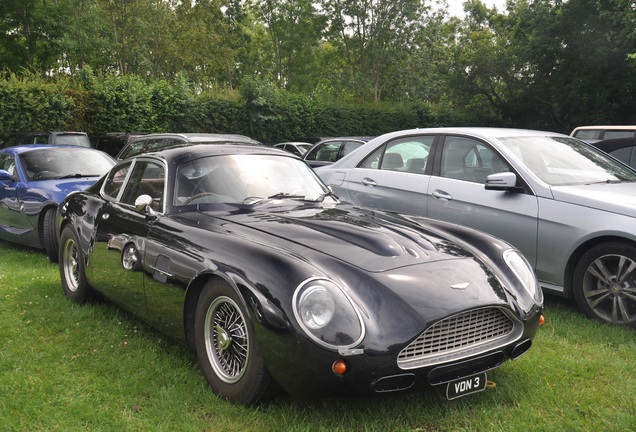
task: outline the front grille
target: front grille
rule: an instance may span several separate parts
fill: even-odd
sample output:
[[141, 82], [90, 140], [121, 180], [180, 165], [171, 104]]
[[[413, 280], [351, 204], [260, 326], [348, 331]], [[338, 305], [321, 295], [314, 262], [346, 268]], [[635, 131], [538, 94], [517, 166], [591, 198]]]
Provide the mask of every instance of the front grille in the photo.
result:
[[398, 365], [401, 369], [412, 369], [465, 358], [483, 353], [490, 350], [500, 348], [518, 339], [523, 331], [522, 323], [508, 314], [503, 309], [491, 307], [476, 309], [448, 317], [436, 323], [428, 329], [399, 353], [397, 361]]

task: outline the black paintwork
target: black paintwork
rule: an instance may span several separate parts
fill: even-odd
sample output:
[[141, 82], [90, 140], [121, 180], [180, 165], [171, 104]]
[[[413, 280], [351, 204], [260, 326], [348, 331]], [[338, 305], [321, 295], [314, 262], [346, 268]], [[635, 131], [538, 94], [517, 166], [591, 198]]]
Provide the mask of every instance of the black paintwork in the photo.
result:
[[[399, 380], [407, 380], [410, 391], [428, 385], [427, 376], [433, 367], [404, 371], [396, 365], [396, 355], [431, 324], [447, 316], [480, 306], [495, 305], [511, 311], [525, 324], [521, 341], [535, 337], [542, 308], [521, 286], [501, 257], [501, 251], [511, 246], [497, 239], [468, 229], [431, 220], [357, 208], [333, 202], [312, 203], [284, 200], [275, 206], [203, 204], [172, 208], [171, 190], [176, 166], [183, 162], [203, 155], [237, 153], [266, 153], [295, 157], [282, 151], [264, 148], [208, 146], [169, 150], [145, 157], [163, 161], [169, 172], [164, 211], [151, 216], [103, 198], [100, 192], [103, 178], [87, 191], [70, 195], [60, 207], [60, 230], [69, 223], [78, 231], [84, 253], [88, 282], [105, 296], [156, 327], [193, 348], [192, 314], [202, 285], [208, 278], [222, 278], [231, 284], [248, 306], [261, 352], [272, 376], [284, 390], [296, 395], [311, 396], [344, 395], [374, 392], [373, 382], [380, 380], [374, 390], [406, 387]], [[365, 353], [346, 357], [313, 343], [305, 334], [294, 317], [291, 298], [296, 287], [310, 277], [328, 277], [343, 287], [362, 311], [367, 333], [358, 347]], [[126, 244], [135, 244], [141, 254], [141, 272], [122, 268], [121, 253]], [[342, 377], [331, 372], [332, 362], [345, 357], [351, 371]], [[495, 367], [509, 356], [511, 347], [495, 352], [487, 368]], [[450, 289], [450, 285], [470, 280], [470, 290]], [[479, 363], [468, 359], [460, 375]]]

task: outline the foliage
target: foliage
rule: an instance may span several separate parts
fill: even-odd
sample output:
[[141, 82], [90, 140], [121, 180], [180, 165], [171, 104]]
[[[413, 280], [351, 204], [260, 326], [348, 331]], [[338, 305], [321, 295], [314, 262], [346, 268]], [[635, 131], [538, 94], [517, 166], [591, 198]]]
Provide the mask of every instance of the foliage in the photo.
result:
[[[28, 79], [38, 76], [57, 86], [61, 77], [80, 80], [92, 74], [108, 82], [94, 95], [78, 86], [67, 86], [70, 111], [58, 113], [66, 127], [100, 130], [133, 126], [140, 131], [194, 127], [186, 112], [198, 113], [200, 125], [208, 124], [195, 100], [203, 93], [222, 95], [236, 91], [249, 96], [256, 82], [275, 86], [284, 93], [269, 92], [240, 102], [235, 110], [248, 110], [229, 121], [219, 121], [226, 114], [214, 112], [215, 122], [273, 140], [282, 125], [291, 127], [284, 135], [296, 135], [301, 123], [304, 131], [316, 130], [321, 136], [334, 127], [308, 111], [329, 114], [325, 107], [336, 105], [346, 116], [343, 129], [349, 130], [367, 114], [349, 111], [370, 102], [380, 111], [390, 110], [393, 103], [428, 105], [433, 113], [445, 113], [447, 120], [440, 123], [530, 127], [568, 132], [576, 125], [598, 123], [636, 123], [636, 9], [631, 0], [508, 0], [505, 12], [489, 7], [481, 0], [464, 1], [465, 18], [449, 17], [443, 0], [196, 0], [3, 0], [0, 4], [0, 61], [5, 73]], [[176, 104], [172, 113], [155, 112], [163, 97]], [[61, 122], [38, 115], [30, 129]], [[132, 92], [128, 97], [106, 89], [119, 80], [119, 86]], [[114, 103], [113, 119], [105, 119], [107, 109], [100, 103]], [[10, 120], [1, 128], [13, 130], [24, 119]], [[186, 95], [178, 80], [187, 83], [189, 90]], [[366, 128], [386, 129], [381, 123]], [[94, 110], [84, 104], [97, 103]], [[192, 103], [188, 111], [178, 111]], [[263, 97], [272, 99], [260, 104]]]
[[54, 83], [31, 76], [27, 78], [11, 75], [6, 79], [0, 80], [0, 107], [0, 136], [5, 136], [12, 132], [19, 132], [41, 130], [51, 130], [62, 129], [70, 120], [77, 102], [70, 93]]

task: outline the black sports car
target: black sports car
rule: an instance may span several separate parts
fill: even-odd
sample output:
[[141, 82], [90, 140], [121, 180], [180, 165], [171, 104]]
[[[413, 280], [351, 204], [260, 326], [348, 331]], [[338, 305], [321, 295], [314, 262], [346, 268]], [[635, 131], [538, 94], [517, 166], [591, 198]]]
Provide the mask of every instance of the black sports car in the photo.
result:
[[319, 397], [413, 391], [444, 384], [450, 399], [485, 388], [486, 372], [528, 351], [542, 321], [542, 295], [534, 275], [524, 257], [507, 243], [482, 233], [437, 221], [342, 205], [302, 160], [283, 150], [250, 146], [194, 146], [141, 155], [121, 162], [89, 189], [69, 195], [59, 207], [60, 271], [64, 293], [78, 303], [103, 295], [195, 350], [206, 379], [215, 392], [233, 402], [251, 404], [272, 396], [277, 387], [297, 396]]

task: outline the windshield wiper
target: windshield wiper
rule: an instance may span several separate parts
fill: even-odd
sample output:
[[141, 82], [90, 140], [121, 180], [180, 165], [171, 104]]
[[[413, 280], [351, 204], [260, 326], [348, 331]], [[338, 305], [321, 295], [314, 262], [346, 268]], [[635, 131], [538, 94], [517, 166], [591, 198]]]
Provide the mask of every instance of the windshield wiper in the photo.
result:
[[271, 195], [266, 198], [260, 197], [248, 197], [243, 200], [243, 204], [250, 205], [254, 205], [267, 202], [278, 199], [305, 199], [305, 195], [296, 195], [284, 192], [280, 192], [275, 194]]
[[314, 200], [312, 201], [319, 202], [323, 202], [326, 197], [329, 196], [330, 196], [337, 200], [339, 199], [337, 195], [330, 191], [328, 191], [320, 195]]
[[303, 199], [306, 197], [303, 195], [297, 195], [284, 192], [281, 192], [274, 194], [267, 197], [267, 199], [279, 199], [283, 198], [294, 199]]
[[73, 178], [92, 177], [99, 177], [99, 175], [95, 174], [88, 174], [77, 173], [73, 174], [69, 174], [58, 178], [61, 179]]

